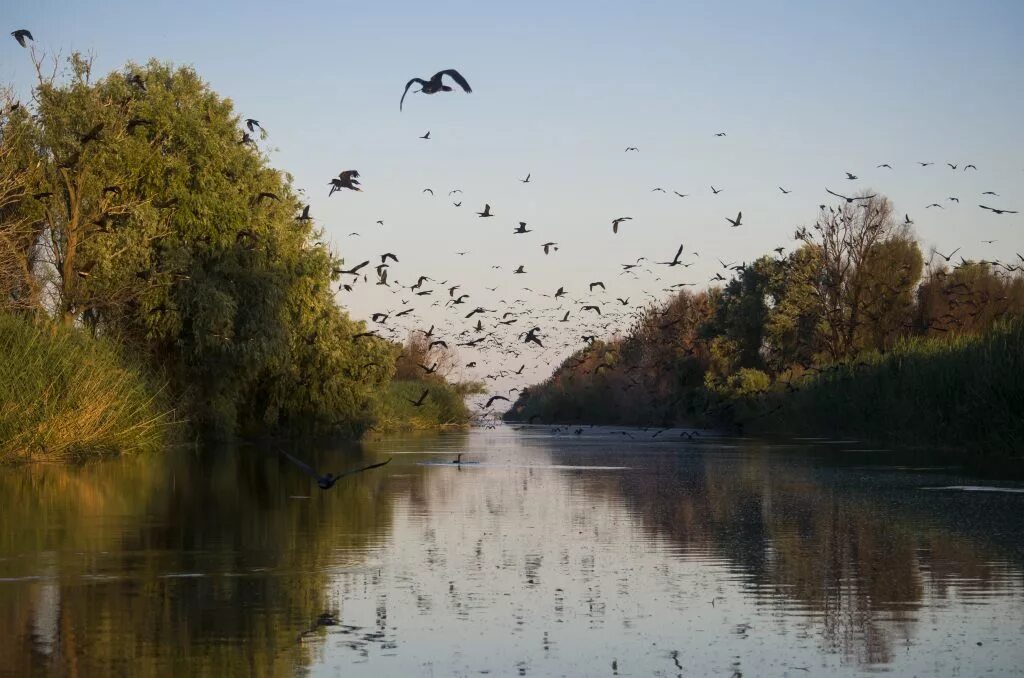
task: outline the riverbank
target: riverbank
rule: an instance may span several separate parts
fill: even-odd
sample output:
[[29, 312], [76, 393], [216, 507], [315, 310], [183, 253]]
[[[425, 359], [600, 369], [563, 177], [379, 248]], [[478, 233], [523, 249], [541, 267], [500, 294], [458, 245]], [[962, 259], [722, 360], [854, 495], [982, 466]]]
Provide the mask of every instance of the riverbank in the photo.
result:
[[858, 437], [888, 443], [962, 450], [987, 456], [1024, 457], [1024, 319], [999, 324], [986, 334], [955, 337], [951, 339], [917, 338], [902, 340], [887, 354], [870, 353], [860, 356], [856, 361], [830, 366], [791, 381], [777, 382], [772, 389], [759, 393], [736, 397], [719, 404], [725, 420], [742, 427], [744, 431]]
[[159, 450], [164, 446], [175, 423], [175, 416], [160, 387], [147, 377], [141, 367], [130, 362], [110, 343], [92, 338], [79, 331], [50, 323], [36, 325], [26, 318], [0, 313], [0, 430], [0, 463], [71, 460], [91, 455]]
[[[834, 438], [849, 437], [879, 443], [930, 449], [949, 457], [990, 465], [1024, 457], [1024, 341], [1024, 319], [1018, 318], [998, 323], [985, 333], [950, 337], [913, 337], [899, 340], [889, 352], [865, 352], [852, 361], [784, 374], [773, 380], [752, 370], [726, 385], [710, 382], [653, 402], [647, 413], [631, 413], [631, 420], [623, 421], [614, 407], [590, 408], [572, 407], [579, 387], [567, 379], [557, 389], [546, 383], [539, 397], [524, 397], [506, 414], [506, 421], [554, 423], [659, 426], [696, 426], [763, 434], [816, 435]], [[592, 400], [601, 393], [594, 387], [586, 391]]]

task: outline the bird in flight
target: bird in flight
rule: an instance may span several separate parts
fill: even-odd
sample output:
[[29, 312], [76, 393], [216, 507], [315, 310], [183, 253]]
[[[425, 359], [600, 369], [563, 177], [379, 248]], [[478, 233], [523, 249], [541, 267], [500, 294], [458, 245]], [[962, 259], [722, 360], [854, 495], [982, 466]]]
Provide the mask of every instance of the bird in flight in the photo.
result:
[[419, 137], [420, 139], [429, 140], [430, 138], [430, 131], [428, 130], [425, 134]]
[[254, 132], [257, 127], [263, 129], [259, 121], [255, 119], [251, 118], [247, 118], [245, 121], [246, 126], [250, 132]]
[[638, 152], [638, 148], [633, 146], [629, 146], [631, 147], [626, 147], [625, 150], [626, 152], [635, 151], [633, 152]]
[[727, 136], [726, 132], [720, 132], [715, 134], [716, 137], [723, 137]]
[[361, 176], [357, 170], [346, 170], [341, 172], [337, 178], [332, 179], [329, 183], [331, 187], [329, 196], [335, 192], [340, 191], [345, 188], [355, 191], [361, 191], [360, 184], [357, 177]]
[[877, 165], [877, 168], [884, 168], [893, 169], [891, 165], [887, 163], [882, 163], [884, 164]]
[[858, 177], [850, 172], [846, 172], [846, 178], [849, 180], [854, 180], [858, 179]]
[[711, 184], [711, 189], [714, 195], [716, 195], [724, 190], [725, 189], [717, 189], [712, 185]]
[[528, 233], [533, 231], [526, 228], [527, 224], [526, 222], [519, 222], [518, 227], [512, 232], [515, 234], [523, 234]]
[[320, 489], [325, 490], [330, 489], [341, 478], [384, 466], [390, 462], [391, 458], [385, 461], [335, 474], [329, 473], [321, 475], [314, 470], [311, 466], [290, 454], [282, 450], [281, 453], [290, 461], [315, 479]]
[[26, 29], [19, 29], [12, 32], [11, 34], [15, 39], [23, 48], [27, 47], [26, 38], [31, 41], [35, 41], [30, 31]]
[[418, 400], [406, 399], [409, 403], [410, 402], [413, 406], [418, 407], [422, 406], [425, 400], [429, 393], [429, 389], [425, 389], [421, 395]]
[[998, 215], [1005, 214], [1017, 214], [1017, 211], [1012, 210], [1000, 209], [990, 207], [983, 205], [978, 205], [983, 209], [989, 210]]
[[676, 266], [681, 265], [680, 258], [684, 249], [684, 245], [681, 244], [678, 249], [673, 260], [669, 262], [658, 262], [658, 263], [669, 266]]
[[557, 243], [553, 242], [547, 242], [542, 245], [543, 250], [545, 255], [549, 254], [549, 251], [552, 247], [556, 251], [558, 250]]
[[530, 181], [531, 175], [532, 174], [528, 173], [525, 178], [520, 180], [521, 183], [529, 183]]
[[867, 200], [876, 197], [875, 195], [856, 197], [849, 197], [841, 195], [832, 191], [826, 187], [826, 192], [836, 197], [841, 198], [848, 203], [852, 203], [857, 200]]
[[508, 402], [510, 401], [507, 397], [499, 395], [495, 395], [497, 396], [493, 396], [489, 399], [483, 409], [489, 409], [495, 401], [502, 400]]
[[742, 215], [741, 210], [737, 215], [736, 219], [734, 220], [730, 218], [725, 219], [730, 223], [732, 227], [737, 227], [741, 225]]
[[442, 81], [444, 76], [447, 76], [463, 89], [464, 92], [469, 93], [473, 91], [467, 80], [456, 69], [446, 69], [436, 73], [428, 80], [416, 77], [409, 80], [405, 87], [403, 94], [400, 100], [400, 112], [404, 103], [404, 99], [412, 85], [416, 82], [422, 86], [419, 92], [430, 95], [439, 92], [449, 92], [454, 91], [452, 87], [444, 84]]
[[479, 217], [491, 217], [495, 216], [490, 212], [490, 205], [485, 203], [485, 207], [483, 211], [477, 213]]
[[779, 185], [779, 190], [784, 194], [788, 194], [792, 192], [791, 190], [787, 190], [780, 186]]
[[613, 233], [617, 234], [620, 223], [627, 220], [631, 220], [633, 217], [620, 217], [612, 220]]
[[949, 254], [948, 256], [943, 254], [937, 250], [934, 252], [941, 257], [948, 263], [953, 256], [958, 252], [960, 248], [958, 247]]

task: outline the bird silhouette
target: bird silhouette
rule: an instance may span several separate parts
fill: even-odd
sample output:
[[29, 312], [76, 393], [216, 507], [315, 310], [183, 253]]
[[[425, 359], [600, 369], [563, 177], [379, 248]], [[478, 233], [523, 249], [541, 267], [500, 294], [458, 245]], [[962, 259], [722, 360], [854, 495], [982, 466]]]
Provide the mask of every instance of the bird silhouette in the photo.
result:
[[425, 389], [422, 393], [418, 400], [406, 399], [409, 402], [415, 407], [421, 407], [423, 404], [429, 393], [429, 389]]
[[520, 180], [520, 182], [525, 184], [530, 182], [531, 175], [532, 174], [528, 173], [525, 178]]
[[730, 223], [732, 227], [737, 227], [741, 226], [742, 214], [741, 210], [737, 215], [736, 219], [726, 218], [726, 220]]
[[714, 195], [716, 195], [723, 191], [725, 189], [717, 189], [712, 185], [711, 184], [711, 189]]
[[26, 39], [33, 41], [35, 41], [30, 31], [26, 29], [19, 29], [12, 32], [11, 34], [15, 39], [23, 48], [27, 47]]
[[448, 76], [467, 93], [473, 92], [467, 80], [456, 69], [446, 69], [436, 73], [428, 80], [416, 77], [409, 80], [406, 85], [400, 100], [400, 112], [404, 103], [404, 99], [412, 85], [418, 83], [422, 88], [417, 91], [429, 95], [439, 92], [452, 92], [453, 88], [443, 83], [443, 77]]
[[612, 222], [613, 234], [617, 234], [620, 223], [627, 220], [631, 220], [633, 217], [620, 217], [613, 220]]
[[329, 473], [322, 475], [305, 462], [282, 450], [279, 452], [294, 464], [316, 480], [317, 484], [321, 490], [326, 490], [332, 487], [342, 478], [380, 467], [390, 463], [391, 457], [385, 461], [353, 469], [336, 474]]
[[361, 191], [359, 179], [360, 173], [356, 170], [345, 170], [340, 173], [337, 178], [332, 179], [329, 183], [330, 187], [329, 197], [334, 193], [346, 188], [353, 191]]
[[836, 197], [840, 198], [844, 200], [849, 204], [857, 200], [868, 200], [872, 198], [876, 197], [876, 195], [865, 196], [855, 197], [849, 197], [836, 193], [832, 191], [826, 187], [826, 192]]
[[480, 217], [494, 217], [490, 210], [491, 209], [489, 204], [485, 204], [484, 210], [476, 213]]
[[1006, 214], [1017, 214], [1018, 212], [1013, 210], [999, 209], [983, 205], [978, 205], [983, 209], [991, 211], [997, 215]]
[[515, 234], [523, 234], [528, 233], [533, 231], [525, 227], [527, 226], [526, 222], [519, 222], [518, 227], [512, 232]]

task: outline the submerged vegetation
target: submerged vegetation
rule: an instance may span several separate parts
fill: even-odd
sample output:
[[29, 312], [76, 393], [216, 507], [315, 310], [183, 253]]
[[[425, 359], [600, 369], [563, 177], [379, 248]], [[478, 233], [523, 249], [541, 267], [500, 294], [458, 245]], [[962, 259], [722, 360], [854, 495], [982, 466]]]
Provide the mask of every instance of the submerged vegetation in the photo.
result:
[[603, 341], [595, 338], [564, 362], [547, 381], [526, 389], [506, 415], [507, 420], [667, 425], [726, 425], [742, 429], [866, 436], [878, 439], [955, 446], [1004, 453], [1020, 453], [1024, 442], [1020, 412], [1024, 407], [1024, 319], [1024, 280], [1018, 268], [979, 260], [927, 268], [909, 224], [896, 220], [889, 200], [877, 196], [860, 205], [822, 206], [813, 226], [796, 231], [799, 247], [784, 257], [780, 249], [749, 264], [734, 265], [724, 287], [694, 293], [684, 290], [664, 304], [642, 310], [626, 335]]
[[[147, 422], [167, 419], [141, 407], [162, 390], [178, 405], [175, 415], [211, 440], [268, 433], [358, 436], [385, 415], [390, 421], [406, 415], [385, 396], [399, 387], [390, 385], [400, 347], [367, 331], [336, 304], [333, 286], [342, 277], [343, 262], [322, 243], [320, 233], [303, 211], [289, 174], [276, 169], [242, 129], [239, 115], [190, 69], [153, 62], [94, 78], [90, 62], [75, 54], [68, 61], [67, 72], [49, 77], [41, 60], [32, 105], [17, 105], [10, 92], [0, 92], [0, 234], [0, 342], [38, 367], [35, 375], [12, 369], [0, 376], [0, 389], [27, 395], [45, 386], [51, 369], [94, 402], [127, 401], [107, 408], [125, 423], [129, 412]], [[143, 449], [156, 443], [150, 431], [119, 423], [116, 436], [107, 418], [95, 434], [75, 417], [62, 418], [58, 432], [39, 432], [30, 418], [7, 418], [0, 434], [0, 444], [13, 455], [55, 454], [77, 437], [76, 449]], [[61, 345], [74, 345], [77, 352], [60, 366], [45, 364], [55, 348], [33, 343], [43, 334], [14, 317], [51, 328]], [[469, 413], [449, 403], [418, 412], [417, 425], [427, 425], [431, 414], [464, 423]], [[117, 355], [132, 355], [147, 376], [127, 380], [135, 368], [113, 368]], [[7, 410], [23, 401], [4, 401]]]

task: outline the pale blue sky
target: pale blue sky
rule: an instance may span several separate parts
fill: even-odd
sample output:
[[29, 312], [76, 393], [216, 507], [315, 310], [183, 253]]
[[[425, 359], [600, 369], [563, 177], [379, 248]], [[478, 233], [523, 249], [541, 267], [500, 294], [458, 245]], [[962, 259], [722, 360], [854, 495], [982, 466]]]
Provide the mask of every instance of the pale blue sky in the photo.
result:
[[[1024, 210], [1024, 135], [1020, 121], [1024, 104], [1024, 2], [715, 2], [330, 3], [326, 2], [0, 2], [6, 31], [29, 27], [42, 49], [93, 51], [100, 72], [152, 57], [192, 66], [243, 113], [265, 123], [275, 163], [309, 191], [313, 213], [350, 264], [392, 250], [403, 260], [390, 273], [406, 284], [420, 273], [459, 282], [475, 302], [493, 308], [498, 298], [528, 297], [531, 304], [554, 304], [519, 292], [523, 285], [549, 293], [562, 284], [581, 301], [589, 280], [605, 280], [611, 298], [661, 286], [617, 276], [618, 265], [642, 255], [668, 260], [681, 242], [700, 253], [693, 268], [657, 271], [666, 282], [705, 282], [720, 267], [713, 259], [749, 260], [779, 245], [790, 245], [794, 226], [812, 222], [826, 185], [840, 192], [871, 188], [884, 192], [915, 219], [922, 244], [973, 256], [1011, 258], [1024, 248], [1024, 215], [997, 216], [977, 209], [981, 191], [997, 191], [996, 206]], [[406, 79], [458, 67], [474, 86], [473, 94], [410, 95], [401, 114], [397, 104]], [[32, 70], [25, 52], [9, 37], [0, 43], [0, 78], [27, 92]], [[343, 299], [356, 315], [402, 307], [398, 295], [367, 288]], [[362, 172], [365, 193], [327, 196], [327, 179], [349, 167]], [[426, 306], [437, 297], [415, 298], [416, 315], [427, 324], [443, 314]], [[557, 255], [543, 257], [538, 244], [550, 239], [563, 244]], [[444, 196], [451, 188], [463, 188], [463, 207], [456, 210]], [[655, 185], [693, 195], [684, 200], [649, 191]], [[527, 220], [536, 233], [512, 237], [513, 223]], [[498, 217], [483, 221], [472, 214], [488, 201]], [[977, 164], [979, 172], [950, 171], [946, 162]], [[724, 218], [744, 210], [743, 228], [730, 229]], [[611, 218], [633, 216], [614, 237]], [[529, 275], [512, 278], [510, 270], [525, 263]], [[932, 201], [947, 204], [947, 210], [923, 209]], [[516, 181], [529, 171], [534, 179], [528, 186]], [[874, 168], [884, 161], [896, 167], [892, 172]], [[709, 184], [726, 189], [712, 197]], [[492, 296], [482, 286], [501, 286]], [[916, 160], [936, 162], [923, 170]], [[862, 179], [845, 181], [846, 170]], [[431, 141], [416, 139], [430, 129]]]

